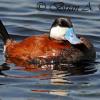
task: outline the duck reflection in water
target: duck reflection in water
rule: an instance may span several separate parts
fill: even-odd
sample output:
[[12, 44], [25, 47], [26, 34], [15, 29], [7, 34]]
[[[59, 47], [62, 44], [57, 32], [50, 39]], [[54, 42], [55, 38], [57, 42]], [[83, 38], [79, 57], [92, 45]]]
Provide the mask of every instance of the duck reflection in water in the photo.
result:
[[[75, 75], [86, 75], [95, 73], [97, 71], [96, 66], [95, 68], [96, 63], [89, 63], [91, 64], [87, 63], [82, 63], [74, 65], [72, 64], [67, 64], [61, 63], [63, 64], [60, 63], [58, 64], [50, 64], [52, 65], [48, 64], [42, 65], [41, 68], [37, 68], [29, 66], [30, 67], [20, 67], [19, 65], [19, 70], [23, 70], [31, 72], [33, 72], [45, 70], [53, 72], [54, 71], [62, 72], [66, 73], [67, 77], [68, 76], [72, 75], [70, 76]], [[0, 65], [0, 72], [8, 70], [11, 70], [9, 69], [13, 67], [9, 65], [11, 64], [8, 65], [7, 63], [3, 63], [5, 64]], [[35, 64], [34, 66], [36, 66]]]
[[[47, 69], [46, 70], [47, 72], [43, 73], [36, 76], [26, 77], [28, 76], [24, 77], [26, 76], [23, 77], [23, 75], [11, 75], [11, 74], [9, 75], [5, 74], [5, 71], [10, 69], [12, 67], [8, 66], [6, 65], [8, 64], [2, 64], [4, 65], [0, 66], [0, 72], [1, 72], [0, 74], [6, 77], [13, 78], [11, 77], [15, 78], [13, 77], [18, 78], [30, 78], [35, 79], [33, 78], [40, 79], [42, 82], [42, 79], [45, 83], [45, 79], [47, 83], [47, 80], [49, 84], [56, 86], [61, 86], [67, 84], [72, 84], [73, 86], [73, 82], [70, 80], [70, 76], [81, 75], [85, 75], [92, 74], [96, 72], [96, 69], [93, 64], [83, 64], [74, 66], [70, 64], [69, 65], [67, 64], [60, 64], [44, 65], [45, 68], [47, 65], [47, 68], [49, 67], [53, 69], [49, 69], [48, 70], [48, 72]], [[33, 88], [31, 89], [33, 93], [46, 93], [54, 95], [65, 96], [69, 95], [69, 90], [67, 88], [65, 89], [40, 89]], [[26, 72], [42, 72], [40, 71], [45, 70], [44, 68], [39, 69], [37, 68], [38, 69], [34, 68], [36, 69], [30, 67], [26, 68], [27, 67], [23, 67], [23, 69], [19, 69], [23, 71], [24, 70]], [[37, 85], [38, 87], [38, 84]]]
[[[66, 84], [68, 85], [72, 85], [74, 84], [72, 80], [70, 79], [70, 75], [71, 77], [73, 76], [77, 76], [82, 77], [79, 75], [86, 75], [95, 73], [97, 71], [93, 64], [85, 64], [77, 65], [75, 66], [74, 64], [74, 66], [70, 64], [69, 65], [65, 64], [61, 64], [60, 66], [60, 63], [57, 67], [57, 65], [51, 65], [53, 69], [50, 75], [50, 72], [48, 76], [51, 75], [48, 80], [50, 81], [48, 82], [52, 85], [57, 86], [61, 86]], [[53, 95], [66, 96], [70, 94], [68, 89], [67, 88], [65, 89], [61, 89], [57, 88], [59, 89], [44, 90], [39, 89], [41, 90], [34, 90], [33, 88], [32, 92], [40, 93], [42, 93], [40, 92], [45, 93], [43, 92], [48, 93]]]

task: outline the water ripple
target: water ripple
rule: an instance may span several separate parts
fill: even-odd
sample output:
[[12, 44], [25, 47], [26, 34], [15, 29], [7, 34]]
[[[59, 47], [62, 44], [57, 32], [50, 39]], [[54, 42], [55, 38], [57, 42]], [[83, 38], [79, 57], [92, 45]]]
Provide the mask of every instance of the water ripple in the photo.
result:
[[[32, 99], [39, 100], [67, 100], [65, 99], [72, 100], [99, 100], [100, 96], [99, 84], [100, 82], [100, 29], [100, 9], [97, 7], [100, 5], [99, 0], [91, 0], [90, 2], [93, 10], [89, 11], [82, 11], [81, 9], [88, 4], [90, 4], [88, 0], [83, 1], [79, 0], [57, 0], [59, 1], [53, 0], [44, 0], [47, 6], [47, 8], [43, 10], [41, 10], [37, 9], [37, 3], [41, 0], [12, 0], [14, 1], [8, 0], [0, 0], [0, 17], [12, 38], [13, 38], [18, 41], [19, 41], [29, 36], [46, 33], [49, 32], [51, 25], [55, 18], [59, 17], [63, 17], [70, 16], [72, 19], [76, 33], [79, 34], [83, 35], [88, 38], [92, 41], [95, 47], [97, 54], [96, 62], [94, 64], [90, 65], [85, 64], [86, 66], [80, 65], [82, 66], [76, 66], [62, 65], [55, 66], [53, 70], [34, 69], [28, 68], [30, 69], [21, 68], [23, 67], [12, 65], [8, 65], [9, 69], [3, 70], [0, 69], [0, 99], [5, 100], [34, 100]], [[79, 5], [81, 8], [77, 11], [65, 11], [63, 10], [59, 11], [55, 9], [51, 11], [49, 5], [54, 3], [55, 2], [63, 2], [66, 4], [70, 4]], [[2, 42], [0, 39], [0, 64], [4, 63], [3, 48]], [[3, 67], [1, 66], [0, 66], [1, 69]]]

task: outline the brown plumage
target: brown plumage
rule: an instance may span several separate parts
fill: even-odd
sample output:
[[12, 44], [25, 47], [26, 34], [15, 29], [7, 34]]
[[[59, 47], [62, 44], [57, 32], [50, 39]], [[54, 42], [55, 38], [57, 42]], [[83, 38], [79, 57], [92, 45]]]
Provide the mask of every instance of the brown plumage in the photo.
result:
[[6, 44], [6, 55], [5, 53], [7, 60], [7, 62], [11, 62], [16, 64], [17, 63], [21, 63], [25, 64], [26, 63], [30, 63], [30, 62], [35, 60], [33, 59], [41, 59], [40, 63], [43, 59], [50, 59], [59, 57], [61, 55], [61, 51], [66, 48], [67, 49], [71, 47], [70, 43], [66, 41], [66, 43], [64, 42], [59, 41], [58, 43], [58, 41], [53, 39], [49, 39], [47, 35], [42, 35], [40, 36], [34, 36], [27, 38], [20, 42], [16, 42], [11, 40], [8, 40]]
[[56, 40], [52, 38], [48, 38], [50, 37], [47, 35], [32, 36], [25, 39], [20, 42], [13, 41], [8, 34], [1, 21], [0, 24], [0, 29], [1, 27], [0, 33], [2, 38], [4, 42], [6, 62], [10, 63], [14, 63], [18, 66], [30, 67], [28, 66], [34, 67], [34, 64], [44, 64], [58, 62], [74, 63], [78, 63], [82, 61], [94, 61], [96, 55], [95, 50], [93, 46], [89, 40], [83, 37], [79, 36], [79, 37], [82, 42], [81, 44], [73, 45], [69, 42], [66, 40], [67, 41]]

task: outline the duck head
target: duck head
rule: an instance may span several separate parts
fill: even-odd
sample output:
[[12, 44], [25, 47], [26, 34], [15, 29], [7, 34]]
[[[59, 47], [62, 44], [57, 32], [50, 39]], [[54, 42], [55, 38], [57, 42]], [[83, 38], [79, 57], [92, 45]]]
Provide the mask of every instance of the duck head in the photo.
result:
[[70, 18], [58, 18], [56, 19], [55, 20], [52, 25], [51, 28], [50, 33], [50, 37], [55, 39], [58, 40], [66, 40], [70, 42], [70, 43], [76, 45], [74, 44], [79, 44], [83, 42], [77, 37], [75, 32], [71, 21]]

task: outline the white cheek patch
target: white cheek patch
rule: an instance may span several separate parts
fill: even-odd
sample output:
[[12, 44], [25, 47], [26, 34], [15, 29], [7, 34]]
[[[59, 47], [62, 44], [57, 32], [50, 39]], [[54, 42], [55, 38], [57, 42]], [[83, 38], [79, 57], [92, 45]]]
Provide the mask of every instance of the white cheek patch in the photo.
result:
[[64, 40], [64, 36], [68, 28], [60, 27], [61, 26], [58, 26], [51, 28], [50, 35], [50, 37], [58, 40]]

